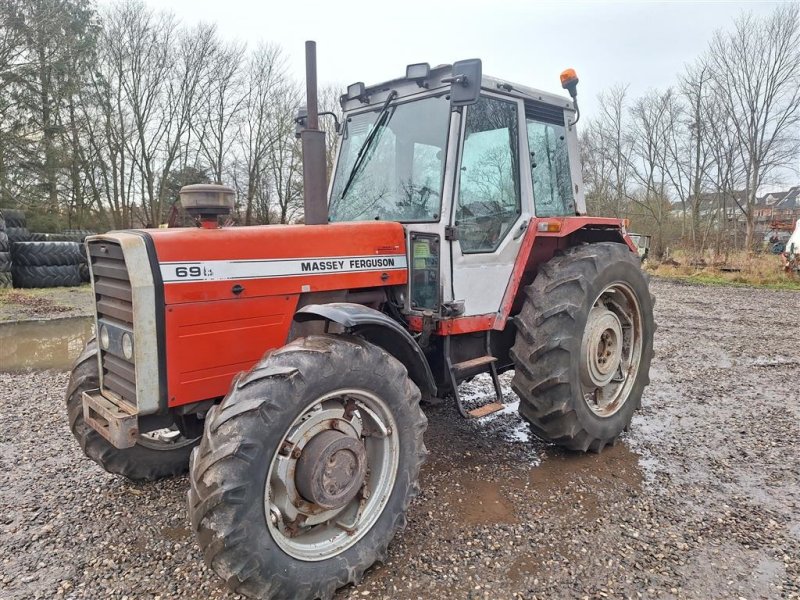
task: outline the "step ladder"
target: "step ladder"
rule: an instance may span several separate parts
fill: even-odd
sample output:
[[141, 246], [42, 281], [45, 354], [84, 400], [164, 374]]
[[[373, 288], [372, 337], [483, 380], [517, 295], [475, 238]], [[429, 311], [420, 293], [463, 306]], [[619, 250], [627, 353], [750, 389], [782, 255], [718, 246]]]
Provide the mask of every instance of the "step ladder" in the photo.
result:
[[[496, 367], [497, 358], [491, 355], [490, 340], [490, 331], [486, 332], [485, 348], [486, 354], [461, 362], [453, 363], [451, 353], [451, 336], [444, 337], [444, 355], [446, 367], [459, 414], [465, 418], [480, 418], [496, 412], [504, 408], [502, 391]], [[490, 374], [495, 390], [496, 400], [469, 411], [464, 408], [458, 389], [458, 384], [467, 378], [485, 372]]]

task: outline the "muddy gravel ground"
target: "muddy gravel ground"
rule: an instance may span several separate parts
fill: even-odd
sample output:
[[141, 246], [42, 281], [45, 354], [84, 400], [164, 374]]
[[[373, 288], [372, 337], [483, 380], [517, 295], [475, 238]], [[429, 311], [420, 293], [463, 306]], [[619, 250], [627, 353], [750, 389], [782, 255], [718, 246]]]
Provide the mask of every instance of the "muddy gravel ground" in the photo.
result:
[[[653, 284], [658, 324], [652, 381], [630, 433], [600, 455], [567, 454], [530, 437], [517, 415], [510, 390], [508, 409], [481, 421], [463, 422], [451, 405], [430, 408], [426, 440], [431, 456], [422, 473], [422, 494], [411, 507], [407, 529], [393, 541], [387, 563], [371, 569], [360, 585], [342, 590], [336, 598], [749, 598], [800, 598], [800, 293], [737, 288], [698, 287], [658, 281]], [[0, 598], [233, 598], [205, 566], [191, 536], [185, 513], [186, 478], [136, 485], [106, 474], [82, 455], [67, 430], [62, 407], [66, 372], [27, 372], [0, 376]], [[474, 403], [484, 401], [490, 389], [485, 381], [473, 381], [462, 389]]]

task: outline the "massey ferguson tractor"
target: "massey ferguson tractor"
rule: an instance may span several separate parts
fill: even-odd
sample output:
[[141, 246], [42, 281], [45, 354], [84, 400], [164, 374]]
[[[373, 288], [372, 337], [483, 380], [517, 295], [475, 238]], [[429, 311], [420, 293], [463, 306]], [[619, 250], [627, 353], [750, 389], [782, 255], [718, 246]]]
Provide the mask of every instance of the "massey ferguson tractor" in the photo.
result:
[[[220, 185], [190, 186], [181, 191], [182, 206], [198, 221], [194, 228], [117, 231], [87, 238], [96, 308], [96, 335], [74, 365], [66, 398], [70, 427], [87, 456], [109, 471], [138, 481], [190, 472], [188, 507], [191, 524], [208, 564], [234, 591], [256, 598], [330, 598], [338, 588], [358, 581], [372, 564], [385, 558], [390, 541], [403, 527], [425, 457], [423, 399], [447, 399], [464, 418], [480, 418], [504, 406], [498, 374], [511, 369], [520, 413], [538, 437], [571, 450], [599, 452], [628, 428], [641, 399], [653, 353], [653, 301], [634, 246], [621, 220], [586, 216], [577, 137], [576, 74], [568, 69], [560, 78], [571, 99], [484, 75], [479, 59], [432, 67], [424, 63], [407, 66], [405, 76], [372, 86], [352, 84], [341, 98], [343, 115], [338, 152], [329, 188], [316, 97], [315, 45], [307, 44], [307, 108], [298, 119], [304, 157], [305, 224], [220, 228], [218, 218], [232, 210], [233, 191]], [[462, 404], [458, 384], [483, 372], [494, 381], [495, 401], [471, 411]]]

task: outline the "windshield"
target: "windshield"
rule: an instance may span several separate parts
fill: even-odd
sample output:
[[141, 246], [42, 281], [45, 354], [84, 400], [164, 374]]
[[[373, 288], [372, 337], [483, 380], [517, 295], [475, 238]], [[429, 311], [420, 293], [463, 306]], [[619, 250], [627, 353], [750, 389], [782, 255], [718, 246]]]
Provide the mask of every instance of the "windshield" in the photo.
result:
[[[381, 128], [372, 135], [369, 145], [361, 150], [380, 113], [369, 112], [351, 116], [347, 121], [334, 180], [329, 210], [330, 221], [387, 220], [404, 222], [435, 221], [439, 218], [446, 146], [449, 126], [450, 102], [442, 95], [389, 107]], [[355, 162], [360, 151], [363, 158]]]

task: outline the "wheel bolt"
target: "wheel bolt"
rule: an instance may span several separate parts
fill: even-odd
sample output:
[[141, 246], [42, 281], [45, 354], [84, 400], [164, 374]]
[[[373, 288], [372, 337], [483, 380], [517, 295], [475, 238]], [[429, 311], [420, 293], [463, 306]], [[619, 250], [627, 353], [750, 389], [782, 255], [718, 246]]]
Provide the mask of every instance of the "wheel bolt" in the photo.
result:
[[298, 458], [300, 457], [302, 452], [299, 448], [295, 448], [292, 452], [292, 457], [297, 459]]

